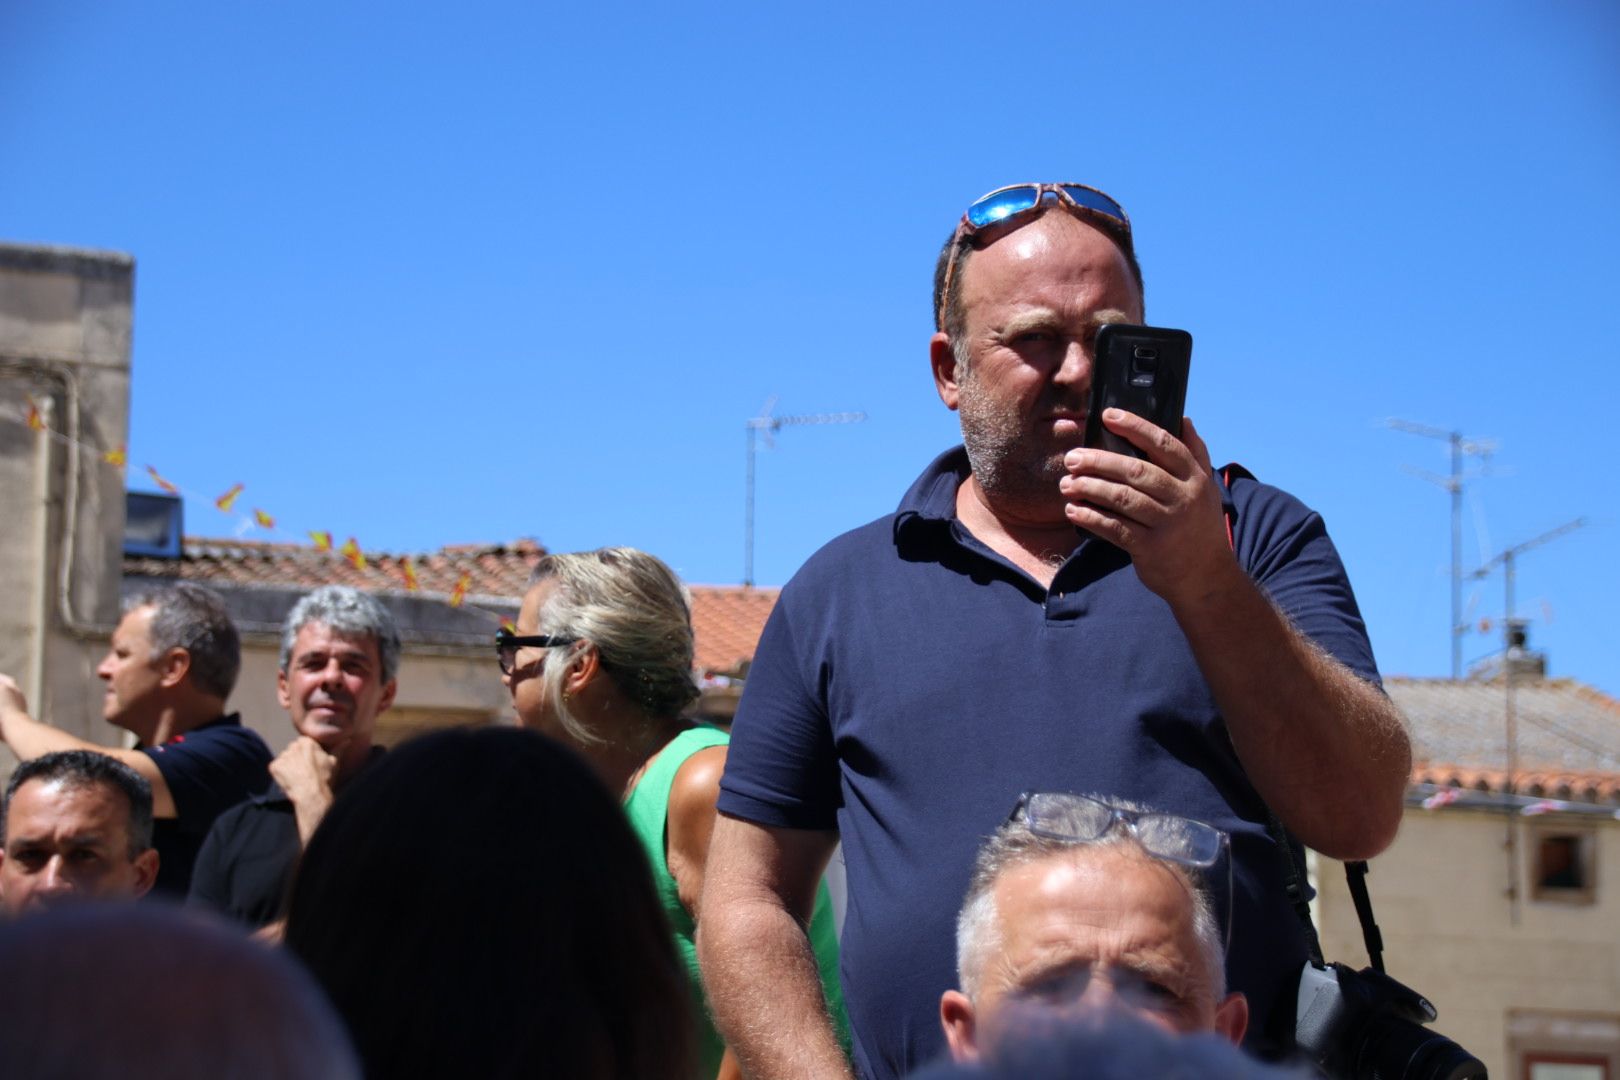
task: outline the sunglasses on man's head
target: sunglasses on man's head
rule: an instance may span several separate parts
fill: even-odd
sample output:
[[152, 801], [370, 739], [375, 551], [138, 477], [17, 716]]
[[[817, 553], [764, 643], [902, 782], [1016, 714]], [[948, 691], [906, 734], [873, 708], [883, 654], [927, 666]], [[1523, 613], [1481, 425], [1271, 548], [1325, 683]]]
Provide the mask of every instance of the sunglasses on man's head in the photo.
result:
[[993, 225], [1009, 222], [1037, 210], [1048, 194], [1054, 196], [1058, 204], [1080, 211], [1103, 215], [1113, 228], [1129, 233], [1130, 223], [1127, 214], [1117, 201], [1100, 190], [1084, 185], [1068, 183], [1048, 184], [1030, 184], [1009, 185], [984, 195], [969, 206], [958, 229], [956, 241]]
[[502, 626], [496, 633], [494, 642], [501, 673], [510, 676], [515, 671], [517, 650], [526, 647], [544, 648], [573, 644], [577, 639], [559, 635], [515, 635]]
[[[1004, 225], [1012, 225], [1042, 210], [1050, 195], [1054, 204], [1095, 223], [1128, 250], [1131, 240], [1131, 225], [1127, 214], [1118, 202], [1104, 192], [1086, 185], [1071, 183], [1026, 183], [1006, 186], [987, 193], [969, 206], [953, 235], [940, 298], [941, 309], [948, 304], [960, 248], [968, 246], [979, 233]], [[936, 312], [936, 318], [943, 327], [943, 310]]]

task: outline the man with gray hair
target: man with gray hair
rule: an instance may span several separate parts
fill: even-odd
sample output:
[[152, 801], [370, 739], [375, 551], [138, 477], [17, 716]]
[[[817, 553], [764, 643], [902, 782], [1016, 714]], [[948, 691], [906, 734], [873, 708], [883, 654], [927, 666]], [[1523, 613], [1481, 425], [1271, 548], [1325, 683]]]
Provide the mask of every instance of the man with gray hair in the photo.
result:
[[240, 637], [217, 593], [187, 581], [131, 596], [96, 674], [108, 684], [103, 699], [103, 718], [137, 736], [136, 748], [126, 750], [101, 747], [29, 717], [25, 697], [12, 679], [0, 674], [0, 737], [23, 762], [54, 751], [87, 750], [111, 756], [129, 766], [151, 785], [155, 822], [153, 843], [161, 858], [154, 890], [173, 896], [185, 896], [198, 849], [218, 815], [267, 786], [270, 752], [261, 738], [224, 709], [240, 668]]
[[306, 595], [294, 606], [283, 626], [277, 680], [278, 697], [298, 735], [269, 766], [274, 782], [264, 795], [251, 799], [221, 817], [204, 843], [191, 889], [191, 901], [260, 928], [279, 921], [297, 859], [339, 790], [382, 751], [372, 744], [378, 716], [393, 704], [401, 643], [398, 630], [386, 608], [373, 597], [347, 586], [323, 586]]
[[1226, 992], [1224, 945], [1207, 884], [1229, 867], [1225, 835], [1204, 823], [1094, 796], [1040, 793], [1023, 796], [1010, 819], [981, 848], [956, 928], [959, 988], [942, 994], [939, 1014], [951, 1055], [958, 1061], [974, 1060], [1070, 1014], [1128, 1013], [1173, 1033], [1214, 1032], [1236, 1043], [1247, 1029], [1248, 1007], [1243, 994]]

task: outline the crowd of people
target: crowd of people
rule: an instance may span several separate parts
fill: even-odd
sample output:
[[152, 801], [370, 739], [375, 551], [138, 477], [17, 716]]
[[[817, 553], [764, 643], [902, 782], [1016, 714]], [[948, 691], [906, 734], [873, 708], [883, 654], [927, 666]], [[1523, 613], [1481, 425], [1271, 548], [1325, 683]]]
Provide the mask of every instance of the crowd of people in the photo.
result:
[[[1128, 216], [1110, 196], [1080, 184], [1001, 188], [971, 205], [936, 261], [930, 362], [941, 401], [960, 415], [964, 443], [931, 462], [892, 514], [830, 542], [787, 585], [764, 630], [731, 731], [693, 720], [693, 625], [684, 586], [659, 558], [627, 547], [542, 557], [534, 569], [513, 630], [495, 634], [492, 672], [512, 695], [514, 724], [434, 732], [383, 753], [375, 733], [397, 690], [402, 640], [386, 605], [349, 587], [323, 586], [299, 600], [284, 622], [276, 682], [294, 737], [277, 756], [226, 707], [240, 668], [240, 639], [218, 595], [186, 582], [131, 597], [101, 667], [104, 719], [135, 736], [133, 749], [104, 748], [34, 717], [14, 681], [0, 675], [0, 737], [19, 760], [0, 807], [1, 1058], [20, 1075], [750, 1077], [1269, 1075], [1291, 1045], [1293, 994], [1307, 950], [1286, 881], [1301, 842], [1341, 859], [1371, 856], [1393, 839], [1411, 753], [1399, 716], [1384, 696], [1344, 569], [1318, 515], [1235, 465], [1218, 470], [1190, 420], [1179, 438], [1119, 409], [1100, 421], [1141, 456], [1083, 448], [1094, 336], [1101, 324], [1144, 322], [1143, 283]], [[823, 873], [839, 847], [848, 886], [841, 929]]]

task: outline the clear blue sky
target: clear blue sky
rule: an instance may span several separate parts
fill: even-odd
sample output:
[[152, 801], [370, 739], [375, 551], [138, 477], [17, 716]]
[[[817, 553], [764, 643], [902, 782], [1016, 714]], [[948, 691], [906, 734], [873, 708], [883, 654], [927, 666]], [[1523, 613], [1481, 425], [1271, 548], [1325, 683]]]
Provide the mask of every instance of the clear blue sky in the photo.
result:
[[[1188, 407], [1219, 460], [1236, 459], [1322, 510], [1350, 568], [1385, 672], [1442, 675], [1448, 670], [1448, 497], [1402, 467], [1445, 472], [1444, 444], [1386, 430], [1393, 415], [1498, 441], [1487, 474], [1468, 485], [1466, 566], [1583, 514], [1593, 524], [1522, 559], [1517, 593], [1553, 669], [1620, 694], [1619, 466], [1612, 420], [1620, 381], [1620, 10], [1605, 0], [1485, 3], [994, 5], [542, 5], [5, 3], [0, 12], [0, 238], [125, 250], [138, 258], [130, 478], [148, 461], [194, 493], [219, 493], [237, 481], [291, 533], [320, 527], [392, 552], [531, 535], [556, 550], [629, 542], [663, 555], [693, 583], [732, 583], [741, 577], [745, 422], [773, 394], [783, 415], [864, 409], [864, 425], [789, 429], [759, 458], [757, 580], [777, 585], [829, 537], [888, 511], [923, 464], [956, 436], [927, 374], [928, 282], [934, 252], [970, 199], [1013, 180], [1076, 179], [1106, 188], [1134, 215], [1153, 322], [1190, 329], [1197, 341]], [[1472, 589], [1471, 618], [1501, 615], [1499, 575]], [[192, 502], [189, 531], [229, 535], [233, 521]], [[1488, 654], [1497, 636], [1473, 633], [1464, 655]]]

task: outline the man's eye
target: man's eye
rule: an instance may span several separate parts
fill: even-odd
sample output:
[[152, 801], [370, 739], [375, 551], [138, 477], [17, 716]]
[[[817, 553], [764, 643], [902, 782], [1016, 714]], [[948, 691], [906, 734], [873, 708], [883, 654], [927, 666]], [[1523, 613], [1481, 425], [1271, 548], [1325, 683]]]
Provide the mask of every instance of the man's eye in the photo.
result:
[[82, 849], [73, 851], [70, 855], [70, 860], [77, 864], [84, 865], [93, 864], [99, 862], [101, 858], [99, 852], [92, 849]]

